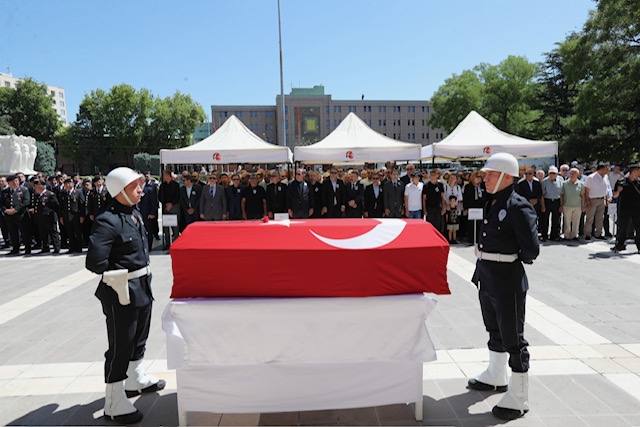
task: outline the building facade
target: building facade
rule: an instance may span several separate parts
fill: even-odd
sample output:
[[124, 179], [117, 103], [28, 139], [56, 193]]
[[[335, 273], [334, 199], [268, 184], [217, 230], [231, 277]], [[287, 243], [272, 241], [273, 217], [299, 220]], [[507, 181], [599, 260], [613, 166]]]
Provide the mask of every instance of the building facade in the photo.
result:
[[[69, 123], [67, 113], [67, 103], [65, 89], [60, 87], [47, 85], [47, 93], [52, 99], [52, 104], [62, 124], [66, 127]], [[17, 78], [9, 74], [0, 73], [0, 86], [14, 88], [14, 90], [22, 80], [21, 78]]]
[[284, 96], [284, 132], [282, 117], [282, 97], [278, 95], [274, 106], [215, 105], [211, 107], [214, 131], [224, 123], [229, 116], [235, 115], [253, 132], [270, 143], [282, 145], [282, 134], [287, 146], [308, 145], [320, 141], [335, 129], [349, 113], [353, 112], [374, 130], [388, 137], [405, 142], [418, 143], [424, 146], [439, 141], [446, 136], [443, 128], [431, 128], [428, 123], [433, 113], [431, 106], [427, 100], [415, 101], [351, 100], [333, 100], [331, 96], [324, 93], [324, 86], [315, 86], [311, 88], [293, 88], [290, 94]]

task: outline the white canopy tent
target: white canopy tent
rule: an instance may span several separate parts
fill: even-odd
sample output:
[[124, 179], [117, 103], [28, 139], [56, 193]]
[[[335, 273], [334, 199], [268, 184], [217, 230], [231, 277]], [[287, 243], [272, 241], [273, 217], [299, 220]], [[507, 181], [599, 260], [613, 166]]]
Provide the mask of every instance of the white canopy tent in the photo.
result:
[[335, 130], [322, 140], [309, 146], [296, 146], [294, 150], [294, 157], [297, 162], [310, 163], [355, 163], [412, 160], [420, 158], [421, 146], [417, 144], [401, 142], [385, 136], [373, 130], [353, 113], [350, 113]]
[[490, 122], [475, 111], [471, 111], [448, 136], [441, 141], [422, 148], [422, 159], [479, 160], [486, 159], [492, 154], [499, 152], [507, 152], [517, 157], [548, 157], [557, 156], [559, 144], [555, 141], [541, 141], [531, 140], [506, 133], [498, 129]]
[[160, 150], [160, 156], [161, 164], [218, 164], [241, 163], [274, 163], [279, 164], [292, 162], [292, 154], [289, 148], [271, 144], [261, 139], [244, 125], [244, 124], [232, 114], [220, 128], [207, 138], [193, 145], [176, 149], [166, 149]]

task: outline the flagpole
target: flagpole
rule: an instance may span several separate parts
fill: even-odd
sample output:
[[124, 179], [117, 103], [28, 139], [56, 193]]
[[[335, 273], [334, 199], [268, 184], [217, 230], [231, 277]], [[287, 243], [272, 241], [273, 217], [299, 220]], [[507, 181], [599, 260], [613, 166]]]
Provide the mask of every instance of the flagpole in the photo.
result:
[[280, 0], [278, 0], [278, 19], [279, 41], [279, 50], [280, 72], [280, 81], [281, 103], [282, 129], [281, 142], [282, 146], [286, 146], [286, 142], [285, 115], [285, 100], [284, 96], [283, 73], [283, 62], [282, 45], [281, 22], [280, 4]]

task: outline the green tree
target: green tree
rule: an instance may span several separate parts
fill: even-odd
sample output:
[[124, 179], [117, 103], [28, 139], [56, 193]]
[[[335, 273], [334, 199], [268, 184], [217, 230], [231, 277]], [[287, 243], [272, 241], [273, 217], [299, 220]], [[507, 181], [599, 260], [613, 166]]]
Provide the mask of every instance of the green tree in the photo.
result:
[[51, 141], [60, 124], [58, 117], [52, 104], [52, 99], [48, 92], [47, 86], [37, 82], [32, 79], [28, 78], [19, 82], [15, 90], [6, 88], [0, 96], [0, 109], [5, 117], [9, 115], [9, 124], [13, 128], [15, 133], [19, 135], [31, 136], [42, 141]]
[[51, 175], [54, 173], [56, 164], [55, 151], [53, 147], [49, 144], [38, 141], [36, 141], [37, 150], [37, 154], [34, 167], [36, 171], [44, 172], [47, 175]]
[[14, 128], [10, 125], [11, 118], [8, 104], [13, 92], [11, 88], [4, 87], [0, 87], [0, 135], [9, 135], [14, 133]]
[[151, 152], [158, 152], [160, 148], [175, 148], [189, 145], [191, 142], [192, 135], [198, 125], [202, 124], [206, 118], [206, 116], [201, 106], [197, 103], [188, 95], [176, 92], [173, 96], [155, 100], [152, 113], [151, 114], [152, 120], [149, 126], [144, 145], [147, 150]]
[[579, 137], [565, 142], [564, 149], [581, 153], [584, 160], [610, 160], [616, 162], [632, 161], [637, 159], [640, 149], [640, 58], [640, 8], [635, 0], [600, 0], [595, 11], [591, 13], [582, 31], [565, 42], [567, 76], [570, 83], [577, 85], [578, 89], [572, 116], [568, 119], [567, 124], [573, 134]]
[[539, 70], [537, 65], [529, 62], [525, 57], [510, 56], [496, 66], [482, 64], [476, 68], [483, 84], [481, 113], [498, 128], [506, 132], [522, 136], [531, 136], [533, 132], [533, 122], [540, 116], [540, 112], [531, 108], [534, 102], [536, 86], [535, 80], [538, 74]]
[[435, 127], [443, 127], [447, 132], [451, 132], [467, 114], [473, 110], [481, 111], [482, 103], [482, 94], [483, 86], [475, 72], [470, 70], [465, 70], [459, 75], [454, 75], [446, 80], [444, 84], [438, 88], [435, 94], [431, 97], [431, 102], [434, 112], [429, 122], [430, 126]]

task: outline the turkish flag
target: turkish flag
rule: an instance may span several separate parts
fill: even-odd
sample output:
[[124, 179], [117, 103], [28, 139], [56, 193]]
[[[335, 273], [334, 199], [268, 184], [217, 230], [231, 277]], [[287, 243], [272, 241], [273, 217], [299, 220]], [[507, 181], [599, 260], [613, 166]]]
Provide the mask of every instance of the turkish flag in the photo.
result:
[[239, 296], [266, 297], [355, 297], [422, 293], [449, 294], [446, 272], [449, 245], [442, 235], [427, 222], [415, 219], [313, 219], [309, 220], [274, 221], [265, 222], [257, 221], [199, 222], [189, 225], [185, 231], [170, 247], [174, 280], [171, 298]]

